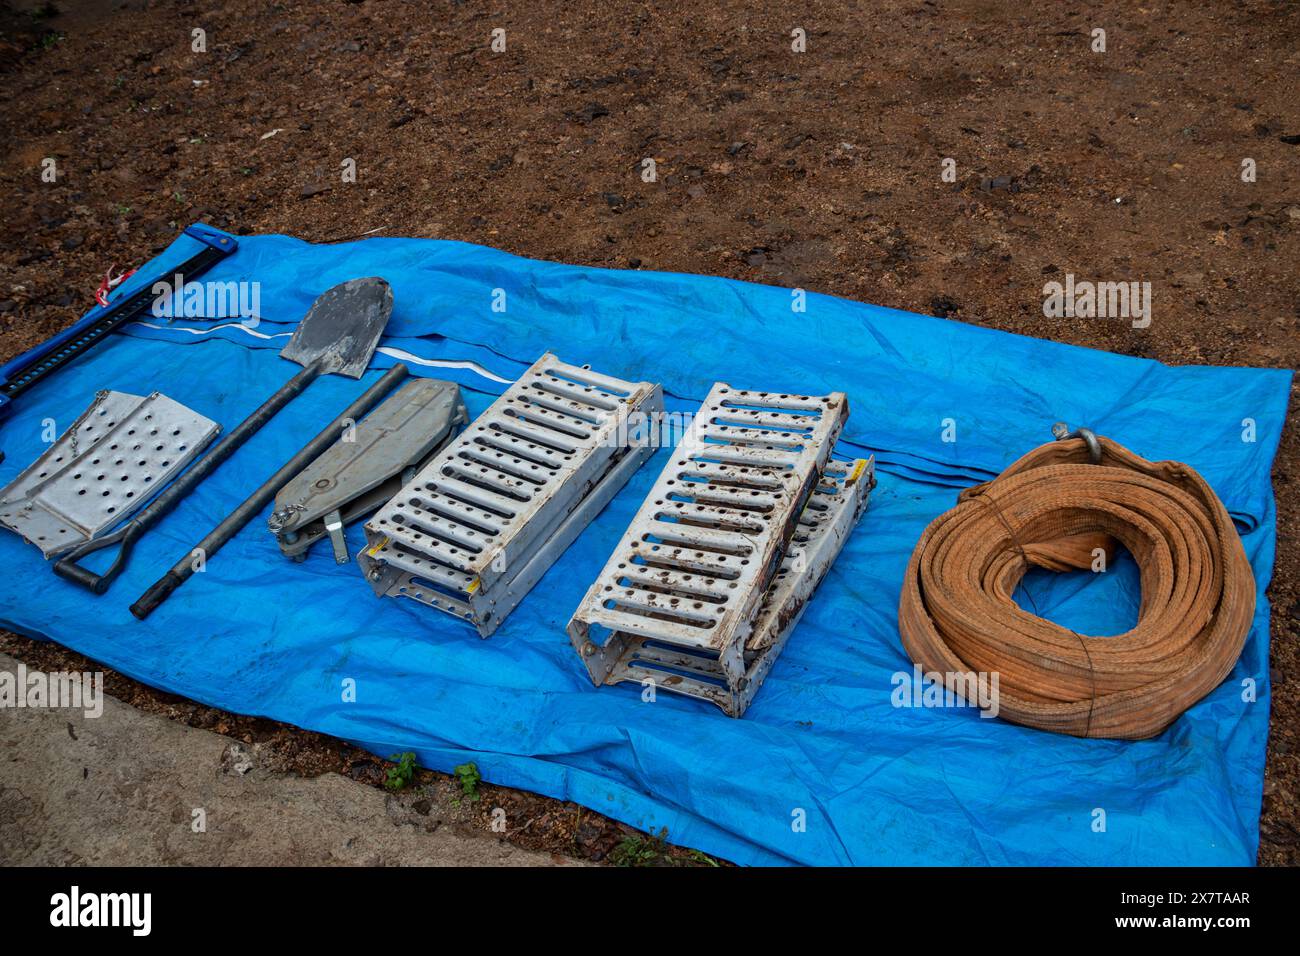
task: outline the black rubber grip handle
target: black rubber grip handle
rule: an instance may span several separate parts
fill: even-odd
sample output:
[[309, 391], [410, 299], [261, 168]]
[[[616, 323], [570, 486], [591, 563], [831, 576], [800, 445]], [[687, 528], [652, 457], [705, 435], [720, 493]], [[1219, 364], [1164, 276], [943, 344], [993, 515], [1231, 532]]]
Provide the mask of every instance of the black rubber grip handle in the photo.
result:
[[[136, 542], [146, 529], [136, 521], [132, 521], [122, 528], [104, 537], [90, 540], [75, 548], [54, 562], [53, 569], [57, 575], [98, 595], [104, 594], [125, 567]], [[119, 543], [121, 547], [111, 565], [100, 575], [76, 563], [88, 555]]]
[[107, 590], [107, 585], [103, 583], [102, 576], [70, 562], [67, 558], [62, 558], [55, 562], [53, 569], [57, 575], [94, 593], [101, 594]]

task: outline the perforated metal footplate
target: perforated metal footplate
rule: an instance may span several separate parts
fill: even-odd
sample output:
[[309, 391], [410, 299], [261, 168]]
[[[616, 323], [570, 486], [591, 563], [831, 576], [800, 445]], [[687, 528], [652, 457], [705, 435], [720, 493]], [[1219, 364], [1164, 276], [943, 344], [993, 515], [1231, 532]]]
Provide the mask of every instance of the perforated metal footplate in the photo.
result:
[[684, 658], [714, 673], [725, 694], [708, 696], [730, 713], [738, 708], [731, 701], [747, 687], [748, 647], [757, 634], [764, 597], [773, 581], [819, 484], [832, 447], [849, 413], [843, 393], [815, 397], [741, 391], [719, 382], [709, 393], [691, 430], [655, 484], [614, 553], [568, 625], [568, 633], [596, 684], [633, 678], [612, 673], [633, 646]]
[[491, 634], [566, 547], [654, 450], [651, 442], [628, 443], [638, 429], [632, 415], [656, 416], [663, 411], [661, 386], [646, 382], [632, 383], [564, 363], [548, 352], [366, 524], [368, 546], [357, 558], [377, 595], [408, 597], [470, 622], [484, 638]]
[[221, 430], [217, 423], [156, 392], [144, 397], [105, 390], [62, 436], [41, 457], [0, 492], [0, 522], [40, 548], [47, 558], [80, 544], [130, 516], [186, 466]]

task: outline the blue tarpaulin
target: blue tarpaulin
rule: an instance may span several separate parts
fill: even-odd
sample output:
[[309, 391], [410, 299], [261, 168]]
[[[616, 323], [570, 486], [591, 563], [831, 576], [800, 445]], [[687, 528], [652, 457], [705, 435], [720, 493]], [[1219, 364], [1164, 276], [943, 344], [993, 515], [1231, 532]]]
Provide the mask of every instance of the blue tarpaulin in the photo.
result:
[[[364, 383], [326, 375], [275, 419], [145, 538], [109, 594], [97, 598], [52, 575], [33, 546], [0, 532], [0, 606], [6, 628], [55, 640], [141, 681], [230, 711], [267, 716], [349, 740], [381, 756], [414, 750], [421, 765], [444, 771], [473, 760], [488, 781], [562, 798], [742, 864], [1250, 864], [1255, 860], [1269, 712], [1267, 585], [1274, 562], [1275, 518], [1269, 473], [1285, 415], [1290, 371], [1171, 366], [808, 293], [804, 305], [790, 290], [696, 275], [612, 271], [533, 261], [475, 245], [446, 241], [376, 238], [331, 246], [266, 235], [239, 238], [240, 249], [202, 278], [260, 283], [259, 322], [149, 317], [23, 395], [1, 431], [4, 484], [42, 451], [46, 419], [66, 428], [101, 389], [163, 393], [232, 428], [298, 368], [276, 354], [317, 294], [348, 278], [380, 274], [395, 290], [394, 318]], [[877, 455], [880, 480], [869, 507], [744, 719], [666, 692], [645, 703], [637, 685], [593, 688], [563, 629], [666, 460], [660, 450], [577, 540], [490, 640], [415, 601], [375, 598], [354, 564], [338, 566], [322, 544], [303, 565], [285, 560], [260, 516], [144, 623], [126, 607], [397, 357], [418, 373], [458, 381], [475, 415], [545, 351], [618, 377], [663, 382], [669, 410], [692, 412], [716, 379], [743, 388], [810, 394], [846, 391], [852, 408], [839, 456]], [[1201, 472], [1224, 501], [1242, 535], [1260, 593], [1253, 629], [1232, 676], [1157, 738], [1139, 742], [1081, 740], [1022, 728], [965, 708], [909, 708], [896, 689], [913, 668], [901, 647], [895, 620], [902, 574], [920, 531], [968, 485], [988, 478], [1049, 436], [1054, 421], [1088, 426], [1151, 459], [1181, 459]], [[1119, 633], [1135, 621], [1140, 591], [1131, 559], [1101, 575], [1032, 573], [1022, 596], [1037, 612], [1089, 634]], [[199, 247], [183, 235], [121, 291], [181, 261]], [[364, 540], [359, 525], [347, 534], [354, 555]]]

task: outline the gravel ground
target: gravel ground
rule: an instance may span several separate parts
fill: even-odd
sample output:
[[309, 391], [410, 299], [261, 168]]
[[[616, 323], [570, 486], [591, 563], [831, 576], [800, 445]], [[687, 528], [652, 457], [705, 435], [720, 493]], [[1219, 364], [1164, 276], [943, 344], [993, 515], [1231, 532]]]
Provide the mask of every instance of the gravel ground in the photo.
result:
[[[600, 266], [700, 272], [803, 288], [1168, 362], [1296, 367], [1300, 348], [1300, 115], [1300, 8], [1289, 2], [1007, 4], [970, 0], [800, 3], [787, 9], [736, 2], [640, 6], [545, 0], [515, 7], [464, 2], [212, 3], [67, 1], [0, 7], [0, 124], [5, 210], [0, 268], [0, 354], [15, 354], [78, 317], [107, 267], [140, 263], [196, 219], [237, 232], [283, 232], [322, 242], [369, 233], [466, 239], [537, 258]], [[1279, 556], [1273, 587], [1273, 714], [1259, 859], [1266, 864], [1300, 863], [1300, 675], [1296, 639], [1300, 626], [1299, 437], [1287, 426], [1274, 475], [1279, 511]], [[1152, 325], [1042, 317], [1043, 282], [1066, 275], [1153, 283]], [[656, 159], [658, 181], [645, 184], [638, 173], [645, 157]], [[59, 179], [42, 183], [41, 162], [53, 157]], [[343, 160], [356, 161], [357, 182], [340, 182]], [[791, 51], [796, 26], [806, 33], [806, 53]], [[1092, 51], [1094, 29], [1106, 30], [1106, 52]], [[489, 48], [495, 28], [505, 29], [505, 51]], [[941, 177], [943, 158], [955, 159], [955, 182]], [[194, 29], [205, 30], [206, 52], [192, 51]]]

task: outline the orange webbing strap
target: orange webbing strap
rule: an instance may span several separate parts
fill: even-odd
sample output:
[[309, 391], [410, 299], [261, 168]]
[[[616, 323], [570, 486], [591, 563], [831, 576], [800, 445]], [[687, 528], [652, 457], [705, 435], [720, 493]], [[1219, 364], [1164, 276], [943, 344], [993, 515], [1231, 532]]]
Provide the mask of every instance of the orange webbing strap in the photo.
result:
[[[1075, 736], [1138, 739], [1156, 735], [1226, 678], [1238, 658], [1255, 609], [1255, 582], [1242, 545], [1223, 504], [1199, 474], [1181, 462], [1150, 462], [1101, 437], [1101, 461], [1093, 465], [1083, 438], [1046, 443], [1020, 458], [994, 480], [963, 491], [956, 506], [929, 524], [911, 556], [900, 600], [900, 628], [904, 649], [923, 670], [944, 675], [998, 674], [998, 715], [1016, 723]], [[1030, 565], [1057, 570], [1091, 567], [1097, 547], [1112, 553], [1115, 540], [1127, 547], [1139, 566], [1142, 596], [1138, 623], [1131, 631], [1112, 637], [1085, 637], [1021, 609], [1011, 597]]]

